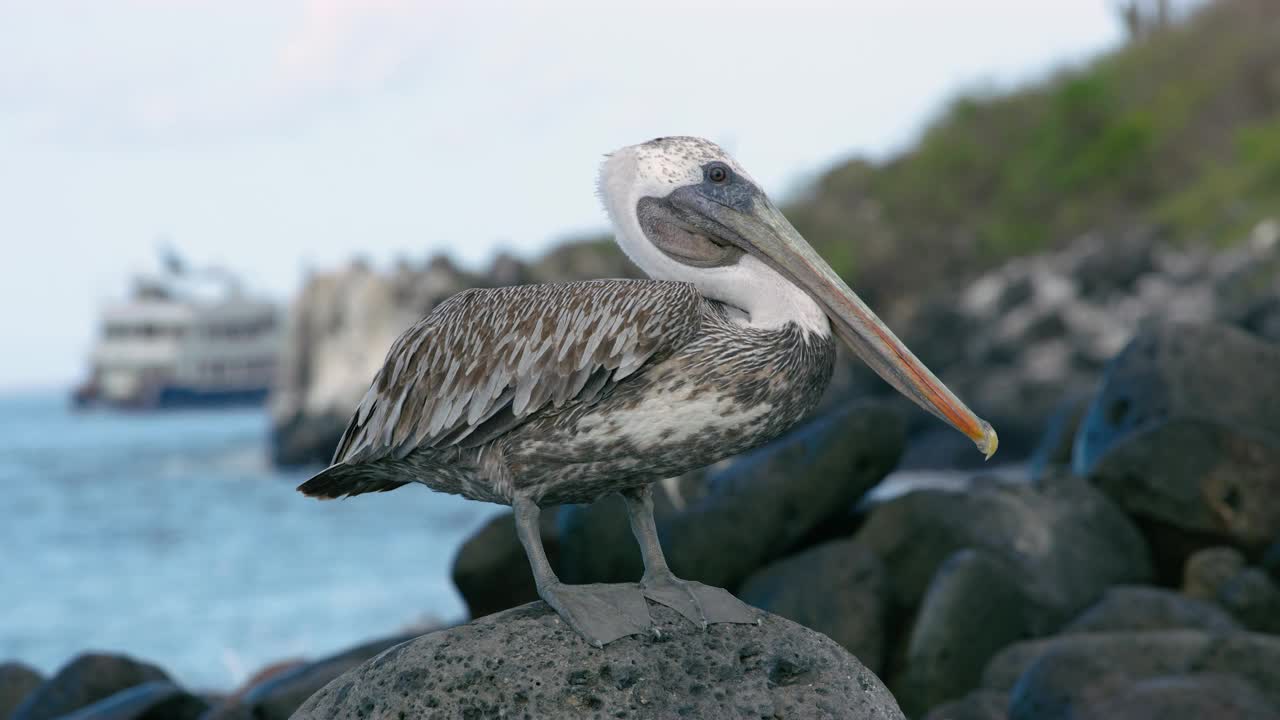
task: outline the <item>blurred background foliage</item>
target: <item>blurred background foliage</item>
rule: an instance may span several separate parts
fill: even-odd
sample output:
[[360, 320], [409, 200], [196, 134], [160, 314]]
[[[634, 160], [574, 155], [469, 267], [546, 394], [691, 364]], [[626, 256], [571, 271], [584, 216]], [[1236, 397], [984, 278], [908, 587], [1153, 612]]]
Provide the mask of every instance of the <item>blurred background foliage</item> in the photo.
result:
[[858, 290], [891, 313], [894, 301], [918, 296], [924, 289], [958, 285], [1010, 258], [1060, 248], [1083, 233], [1145, 230], [1179, 243], [1226, 245], [1240, 241], [1255, 223], [1280, 211], [1280, 14], [1272, 0], [1224, 0], [1208, 6], [1185, 21], [1166, 23], [1135, 34], [1129, 44], [1084, 66], [1012, 92], [975, 91], [954, 101], [925, 133], [917, 146], [880, 164], [854, 158], [832, 168], [785, 210], [794, 223]]

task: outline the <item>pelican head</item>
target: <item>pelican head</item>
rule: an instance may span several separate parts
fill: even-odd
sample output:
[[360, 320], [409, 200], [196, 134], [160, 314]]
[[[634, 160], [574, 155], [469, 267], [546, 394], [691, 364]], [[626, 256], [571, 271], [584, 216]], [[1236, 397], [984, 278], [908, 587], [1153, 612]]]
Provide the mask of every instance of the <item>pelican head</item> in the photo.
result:
[[612, 152], [600, 170], [600, 194], [617, 232], [617, 241], [630, 258], [653, 279], [692, 282], [703, 295], [740, 310], [751, 325], [770, 328], [791, 321], [812, 332], [827, 334], [832, 330], [871, 368], [904, 396], [968, 436], [988, 458], [997, 450], [997, 436], [990, 424], [979, 418], [934, 376], [807, 243], [744, 170], [718, 145], [696, 137], [665, 137]]

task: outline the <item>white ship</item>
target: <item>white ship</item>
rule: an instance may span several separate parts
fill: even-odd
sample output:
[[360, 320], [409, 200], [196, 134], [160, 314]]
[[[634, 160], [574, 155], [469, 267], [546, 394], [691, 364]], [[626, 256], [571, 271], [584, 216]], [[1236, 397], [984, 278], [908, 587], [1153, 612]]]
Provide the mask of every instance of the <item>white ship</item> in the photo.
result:
[[205, 406], [257, 405], [264, 403], [275, 376], [282, 338], [282, 315], [277, 305], [269, 300], [247, 296], [235, 276], [217, 269], [190, 270], [172, 252], [165, 254], [164, 272], [136, 277], [130, 298], [109, 303], [102, 309], [98, 338], [92, 351], [89, 378], [74, 394], [75, 404], [144, 409]]

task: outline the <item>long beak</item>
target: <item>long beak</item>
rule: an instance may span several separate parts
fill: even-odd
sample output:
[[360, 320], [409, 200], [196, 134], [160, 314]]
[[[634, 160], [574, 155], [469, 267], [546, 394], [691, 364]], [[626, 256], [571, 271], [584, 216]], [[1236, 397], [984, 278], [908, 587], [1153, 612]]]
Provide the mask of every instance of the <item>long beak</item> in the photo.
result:
[[972, 439], [987, 459], [994, 455], [998, 444], [997, 434], [989, 423], [979, 418], [928, 369], [915, 356], [809, 245], [775, 206], [764, 195], [756, 195], [751, 211], [743, 213], [723, 205], [701, 207], [719, 223], [733, 230], [742, 249], [763, 261], [806, 292], [824, 309], [837, 335], [865, 362], [893, 387], [920, 406]]

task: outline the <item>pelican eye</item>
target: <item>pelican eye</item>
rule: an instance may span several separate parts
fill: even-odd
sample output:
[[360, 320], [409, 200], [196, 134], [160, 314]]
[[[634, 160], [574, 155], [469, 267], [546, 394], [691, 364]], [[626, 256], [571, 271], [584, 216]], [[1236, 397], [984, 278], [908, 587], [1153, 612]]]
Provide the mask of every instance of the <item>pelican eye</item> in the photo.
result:
[[724, 164], [717, 163], [712, 165], [707, 169], [706, 176], [709, 181], [716, 184], [724, 184], [730, 179], [730, 171]]

